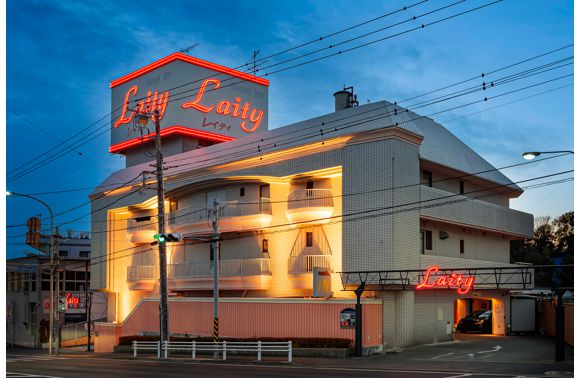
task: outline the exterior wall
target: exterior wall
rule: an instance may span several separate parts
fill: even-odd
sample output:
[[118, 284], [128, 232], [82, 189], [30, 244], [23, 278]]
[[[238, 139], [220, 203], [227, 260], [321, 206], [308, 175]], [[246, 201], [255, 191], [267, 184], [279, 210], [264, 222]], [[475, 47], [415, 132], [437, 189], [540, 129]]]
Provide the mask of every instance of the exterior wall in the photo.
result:
[[[409, 251], [419, 251], [419, 232], [418, 211], [415, 206], [400, 206], [404, 204], [419, 201], [418, 179], [419, 175], [419, 163], [418, 146], [398, 139], [391, 138], [363, 143], [348, 144], [345, 148], [345, 157], [343, 169], [343, 210], [345, 214], [352, 214], [366, 210], [385, 209], [381, 211], [366, 213], [345, 219], [342, 226], [344, 237], [342, 270], [349, 271], [402, 269], [418, 265], [418, 254]], [[368, 192], [363, 195], [351, 195], [362, 192]], [[392, 190], [406, 185], [409, 187]]]
[[[283, 338], [290, 337], [306, 337], [347, 338], [354, 341], [354, 329], [341, 329], [339, 322], [340, 311], [346, 308], [354, 308], [355, 301], [349, 300], [265, 299], [221, 299], [220, 304], [220, 337], [252, 338], [269, 337]], [[213, 324], [213, 304], [211, 298], [171, 298], [169, 302], [169, 324], [171, 333], [205, 336], [211, 335]], [[159, 332], [158, 300], [143, 300], [127, 319], [121, 325], [97, 324], [99, 334], [96, 338], [95, 351], [100, 352], [112, 351], [112, 347], [118, 343], [118, 337], [136, 335], [146, 332]], [[381, 323], [382, 319], [382, 306], [379, 300], [363, 300], [363, 346], [368, 347], [382, 345]]]
[[[551, 301], [543, 301], [538, 303], [538, 318], [537, 322], [539, 330], [542, 334], [553, 337], [555, 337], [555, 304]], [[574, 347], [574, 302], [564, 302], [564, 314], [565, 319], [564, 334], [565, 342]]]
[[[432, 256], [437, 256], [506, 263], [510, 262], [510, 240], [504, 236], [488, 232], [431, 221], [422, 220], [421, 230], [427, 230], [432, 231], [432, 238], [433, 250], [425, 250], [425, 255]], [[440, 232], [446, 232], [450, 237], [446, 239], [439, 239]], [[464, 255], [460, 254], [460, 240], [464, 240]]]

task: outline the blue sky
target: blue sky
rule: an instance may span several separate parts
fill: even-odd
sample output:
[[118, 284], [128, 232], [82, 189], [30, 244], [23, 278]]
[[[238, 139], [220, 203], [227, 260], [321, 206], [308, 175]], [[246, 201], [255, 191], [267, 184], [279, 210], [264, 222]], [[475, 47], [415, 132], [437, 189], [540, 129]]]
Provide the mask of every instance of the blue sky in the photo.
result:
[[[247, 62], [256, 48], [265, 56], [412, 4], [420, 0], [394, 1], [309, 1], [287, 2], [255, 1], [236, 2], [226, 1], [63, 1], [57, 2], [21, 0], [7, 2], [7, 173], [82, 130], [110, 112], [110, 81], [164, 56], [197, 43], [190, 55], [232, 67]], [[270, 76], [269, 125], [274, 128], [333, 111], [333, 93], [345, 84], [354, 86], [361, 102], [384, 100], [398, 101], [573, 43], [573, 1], [532, 0], [526, 1], [507, 0], [481, 10], [328, 59]], [[568, 77], [482, 103], [433, 116], [496, 167], [521, 162], [521, 153], [526, 150], [572, 150], [573, 144], [573, 77]], [[110, 174], [124, 166], [123, 157], [108, 154], [110, 134], [106, 133], [77, 149], [83, 154], [71, 152], [33, 172], [7, 183], [8, 190], [25, 193], [94, 187]], [[512, 202], [511, 207], [534, 214], [555, 216], [573, 209], [573, 184], [568, 183], [531, 190]], [[432, 0], [408, 10], [336, 36], [323, 44], [336, 43], [454, 2]], [[502, 172], [515, 181], [574, 168], [573, 158], [567, 156]], [[418, 26], [489, 2], [482, 0], [469, 0], [444, 11], [345, 45], [349, 47]], [[40, 205], [24, 198], [8, 198], [7, 203], [7, 225], [23, 224], [29, 216], [47, 213]], [[87, 202], [89, 190], [41, 196], [57, 213]], [[487, 91], [486, 95], [499, 94], [572, 73], [571, 65]], [[58, 223], [82, 217], [63, 229], [90, 230], [90, 206], [86, 205], [57, 218]], [[23, 244], [25, 228], [9, 227], [8, 232], [8, 257], [14, 256], [27, 249]], [[482, 98], [482, 92], [423, 108], [418, 113], [426, 115]], [[573, 55], [573, 49], [567, 49], [504, 73], [509, 74]], [[267, 61], [271, 64], [320, 47], [313, 45]], [[552, 89], [553, 91], [497, 108], [493, 107]]]

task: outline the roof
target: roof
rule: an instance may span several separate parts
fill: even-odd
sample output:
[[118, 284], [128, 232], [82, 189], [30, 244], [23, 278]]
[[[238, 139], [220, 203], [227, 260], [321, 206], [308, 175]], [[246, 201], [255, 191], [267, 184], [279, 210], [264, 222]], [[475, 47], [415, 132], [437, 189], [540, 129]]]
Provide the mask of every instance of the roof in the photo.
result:
[[[397, 127], [423, 138], [420, 148], [420, 158], [469, 174], [491, 170], [476, 176], [501, 185], [510, 185], [512, 189], [521, 192], [519, 187], [444, 127], [428, 117], [423, 117], [386, 101], [381, 101], [335, 112], [286, 126], [251, 134], [233, 141], [214, 145], [170, 156], [165, 159], [168, 169], [166, 174], [170, 175], [184, 170], [183, 164], [187, 164], [187, 170], [195, 170], [257, 156], [263, 153], [268, 153], [327, 139], [392, 127]], [[132, 179], [137, 183], [141, 179], [134, 179], [142, 172], [150, 169], [150, 162], [125, 168], [110, 175], [91, 195], [95, 195], [114, 188]], [[396, 108], [397, 114], [392, 114]]]
[[178, 52], [176, 52], [126, 75], [114, 80], [110, 84], [110, 88], [113, 88], [166, 65], [175, 61], [181, 61], [201, 67], [223, 73], [262, 85], [269, 86], [269, 80], [240, 71], [223, 66], [197, 58]]

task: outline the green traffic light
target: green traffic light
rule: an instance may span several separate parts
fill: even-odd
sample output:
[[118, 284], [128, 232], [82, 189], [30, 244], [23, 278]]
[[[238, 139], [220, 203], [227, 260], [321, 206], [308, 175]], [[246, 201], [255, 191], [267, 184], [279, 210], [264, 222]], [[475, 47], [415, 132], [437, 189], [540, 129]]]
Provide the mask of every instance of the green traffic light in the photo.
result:
[[154, 239], [156, 239], [159, 243], [163, 243], [166, 242], [166, 236], [163, 234], [160, 235], [156, 234], [154, 235]]

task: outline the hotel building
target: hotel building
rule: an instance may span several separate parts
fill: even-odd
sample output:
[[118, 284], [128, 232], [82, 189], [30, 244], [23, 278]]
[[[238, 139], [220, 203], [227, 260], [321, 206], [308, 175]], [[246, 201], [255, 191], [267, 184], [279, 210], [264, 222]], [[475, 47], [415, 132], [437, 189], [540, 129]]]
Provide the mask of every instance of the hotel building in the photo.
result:
[[[151, 134], [133, 127], [131, 102], [142, 109], [160, 111], [164, 160], [166, 225], [169, 233], [182, 234], [181, 242], [167, 244], [170, 333], [211, 336], [214, 256], [211, 243], [212, 227], [209, 211], [217, 200], [219, 210], [220, 328], [221, 337], [319, 337], [354, 338], [354, 329], [341, 322], [341, 314], [354, 307], [355, 296], [342, 285], [341, 272], [423, 270], [436, 265], [446, 269], [510, 266], [510, 241], [531, 236], [533, 229], [533, 215], [509, 209], [509, 202], [524, 191], [439, 123], [386, 101], [357, 106], [350, 91], [336, 92], [334, 112], [283, 127], [268, 130], [267, 80], [177, 53], [112, 82], [112, 153], [124, 154], [127, 167], [114, 173], [92, 192], [92, 257], [91, 287], [108, 294], [108, 321], [96, 324], [95, 351], [111, 351], [119, 337], [159, 332], [159, 258], [154, 236], [157, 232], [157, 202], [154, 171], [154, 145]], [[463, 295], [456, 289], [426, 290], [376, 290], [369, 288], [363, 295], [363, 346], [368, 350], [392, 349], [452, 339], [452, 326], [467, 313], [479, 309], [493, 309], [493, 334], [509, 333], [509, 290], [476, 286]], [[314, 287], [325, 274], [323, 291]]]

